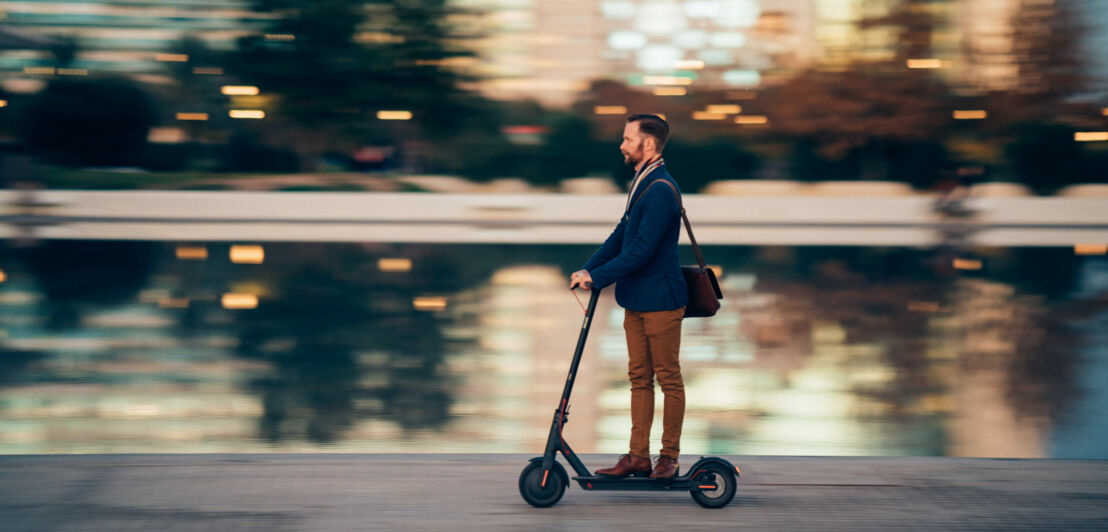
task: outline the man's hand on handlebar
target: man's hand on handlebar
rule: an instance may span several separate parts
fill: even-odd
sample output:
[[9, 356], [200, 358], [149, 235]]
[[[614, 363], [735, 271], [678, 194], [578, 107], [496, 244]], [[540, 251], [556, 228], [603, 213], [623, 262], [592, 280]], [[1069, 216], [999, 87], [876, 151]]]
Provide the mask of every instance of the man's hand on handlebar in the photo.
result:
[[580, 270], [573, 273], [570, 278], [570, 289], [572, 290], [580, 287], [587, 291], [592, 288], [592, 280], [588, 271], [584, 270]]

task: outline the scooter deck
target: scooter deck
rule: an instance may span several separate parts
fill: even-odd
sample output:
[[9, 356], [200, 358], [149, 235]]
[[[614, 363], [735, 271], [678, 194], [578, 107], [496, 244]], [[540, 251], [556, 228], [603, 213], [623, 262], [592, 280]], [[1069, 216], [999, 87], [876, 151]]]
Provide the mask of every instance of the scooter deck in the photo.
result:
[[687, 477], [676, 477], [666, 480], [657, 480], [646, 477], [614, 477], [592, 476], [582, 477], [572, 477], [583, 489], [590, 490], [654, 491], [687, 491], [705, 489], [716, 489], [715, 484], [695, 487], [691, 486], [690, 481]]

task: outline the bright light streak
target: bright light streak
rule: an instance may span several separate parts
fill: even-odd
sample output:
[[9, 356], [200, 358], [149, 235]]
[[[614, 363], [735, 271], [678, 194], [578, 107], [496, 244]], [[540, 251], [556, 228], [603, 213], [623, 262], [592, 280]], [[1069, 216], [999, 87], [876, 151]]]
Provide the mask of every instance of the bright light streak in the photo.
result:
[[188, 62], [189, 58], [187, 54], [158, 53], [155, 56], [155, 60], [163, 62]]
[[262, 246], [256, 245], [233, 245], [230, 250], [230, 258], [233, 263], [246, 264], [261, 264], [264, 260], [264, 250]]
[[1108, 107], [1106, 107], [1102, 109], [1102, 115], [1104, 116], [1108, 116]]
[[51, 67], [24, 67], [23, 72], [26, 74], [37, 74], [52, 75], [56, 73], [55, 68]]
[[655, 87], [653, 90], [653, 94], [657, 96], [683, 96], [687, 94], [687, 89], [683, 87]]
[[740, 114], [742, 109], [741, 106], [733, 104], [714, 104], [706, 106], [706, 112], [717, 114]]
[[736, 116], [734, 119], [734, 123], [744, 125], [755, 125], [768, 124], [768, 117], [764, 115], [749, 115], [747, 116]]
[[6, 107], [8, 105], [8, 101], [6, 100], [0, 100], [0, 108]]
[[627, 114], [627, 109], [625, 106], [611, 105], [605, 106], [594, 106], [594, 113], [598, 115], [623, 115]]
[[987, 111], [983, 110], [955, 110], [953, 113], [953, 118], [957, 120], [978, 120], [987, 118]]
[[89, 75], [89, 71], [87, 69], [71, 68], [61, 68], [56, 71], [60, 75], [83, 76]]
[[417, 297], [413, 299], [413, 306], [416, 310], [427, 311], [435, 311], [444, 310], [447, 305], [446, 299], [443, 297]]
[[406, 258], [382, 258], [378, 260], [378, 267], [381, 272], [406, 272], [411, 270], [412, 266], [411, 260]]
[[208, 257], [208, 252], [206, 247], [202, 246], [178, 246], [176, 249], [176, 257], [181, 260], [206, 260]]
[[907, 59], [907, 67], [911, 69], [938, 69], [944, 66], [942, 61], [938, 59]]
[[209, 115], [206, 113], [195, 113], [181, 112], [176, 114], [177, 120], [188, 121], [205, 121], [209, 119]]
[[978, 270], [982, 269], [983, 265], [982, 261], [975, 259], [955, 258], [953, 261], [953, 268], [961, 270]]
[[0, 283], [6, 282], [7, 278], [7, 275], [5, 271], [1, 270], [0, 271]]
[[1096, 244], [1080, 243], [1075, 245], [1074, 249], [1076, 255], [1104, 255], [1108, 254], [1108, 244]]
[[258, 300], [257, 296], [251, 294], [229, 293], [224, 293], [221, 299], [222, 307], [229, 309], [252, 309], [258, 307]]
[[230, 85], [221, 87], [221, 93], [225, 95], [240, 95], [251, 96], [260, 94], [259, 88], [255, 86], [232, 86]]
[[675, 63], [674, 68], [680, 70], [697, 70], [702, 69], [706, 66], [703, 60], [682, 60]]
[[1092, 132], [1076, 132], [1074, 136], [1076, 142], [1085, 142], [1108, 141], [1108, 131], [1096, 131]]
[[380, 120], [410, 120], [413, 116], [412, 111], [400, 110], [382, 110], [377, 112], [377, 118]]
[[193, 74], [204, 75], [223, 75], [223, 69], [215, 67], [193, 67]]
[[643, 85], [690, 85], [694, 82], [692, 78], [680, 76], [643, 76]]
[[244, 110], [241, 109], [237, 110], [231, 110], [229, 113], [229, 117], [237, 119], [261, 119], [265, 118], [265, 112], [261, 110]]
[[701, 120], [705, 121], [716, 120], [722, 120], [727, 118], [727, 115], [720, 113], [715, 113], [704, 111], [694, 111], [692, 114], [692, 118], [695, 120]]
[[295, 40], [295, 35], [291, 34], [265, 34], [265, 39], [271, 41], [291, 41]]

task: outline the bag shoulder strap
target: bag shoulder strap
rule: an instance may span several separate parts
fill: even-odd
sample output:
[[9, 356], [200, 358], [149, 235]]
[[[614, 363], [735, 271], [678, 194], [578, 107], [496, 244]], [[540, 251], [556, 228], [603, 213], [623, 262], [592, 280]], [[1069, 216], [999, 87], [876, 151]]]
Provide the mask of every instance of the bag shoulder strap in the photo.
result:
[[[643, 189], [633, 200], [631, 207], [645, 194], [647, 190], [660, 182], [666, 184], [672, 191], [678, 203], [681, 215], [695, 255], [700, 268], [706, 268], [705, 261], [693, 234], [693, 232], [684, 207], [682, 199], [673, 183], [661, 178], [656, 180]], [[630, 206], [627, 211], [630, 212]]]

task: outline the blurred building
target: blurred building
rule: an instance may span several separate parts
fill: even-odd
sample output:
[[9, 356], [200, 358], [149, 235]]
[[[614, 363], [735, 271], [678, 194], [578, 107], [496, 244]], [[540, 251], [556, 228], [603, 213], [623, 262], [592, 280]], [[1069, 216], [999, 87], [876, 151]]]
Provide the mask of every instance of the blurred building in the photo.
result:
[[482, 60], [476, 72], [485, 78], [479, 88], [489, 96], [506, 99], [535, 98], [549, 104], [564, 105], [573, 100], [594, 79], [610, 79], [638, 86], [670, 86], [679, 89], [693, 85], [704, 88], [757, 87], [785, 72], [808, 65], [817, 55], [814, 30], [816, 23], [813, 0], [601, 0], [455, 0], [456, 4], [484, 11], [480, 22], [485, 36], [477, 46]]
[[[54, 46], [0, 52], [0, 69], [6, 89], [17, 92], [23, 87], [33, 87], [36, 81], [54, 75], [83, 75], [106, 72], [125, 74], [146, 82], [170, 82], [171, 67], [190, 61], [182, 52], [185, 38], [195, 39], [200, 47], [215, 50], [233, 50], [238, 37], [258, 32], [270, 15], [250, 11], [248, 0], [166, 0], [159, 2], [82, 1], [77, 2], [0, 2], [0, 22], [11, 28], [53, 40]], [[52, 52], [60, 47], [71, 47], [72, 58], [59, 58]], [[214, 65], [200, 65], [193, 62], [192, 66], [203, 69], [200, 73], [215, 73]]]

